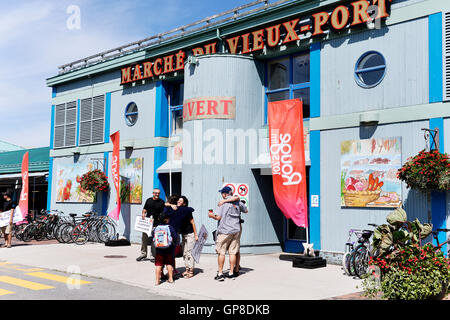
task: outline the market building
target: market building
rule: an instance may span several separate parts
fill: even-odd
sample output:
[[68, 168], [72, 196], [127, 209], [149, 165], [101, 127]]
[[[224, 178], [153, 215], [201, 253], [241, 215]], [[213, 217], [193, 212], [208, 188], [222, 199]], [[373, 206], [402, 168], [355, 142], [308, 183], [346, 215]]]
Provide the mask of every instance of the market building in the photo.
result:
[[[220, 199], [219, 188], [228, 183], [247, 202], [250, 214], [244, 215], [242, 253], [301, 252], [308, 231], [309, 240], [326, 258], [338, 260], [344, 250], [349, 228], [368, 228], [367, 223], [383, 224], [390, 210], [402, 205], [410, 218], [440, 226], [448, 225], [450, 195], [433, 193], [430, 197], [408, 189], [396, 179], [395, 172], [407, 159], [426, 147], [423, 129], [439, 130], [439, 150], [448, 152], [450, 145], [450, 79], [448, 59], [450, 43], [444, 36], [450, 32], [450, 4], [445, 0], [400, 0], [318, 1], [300, 0], [271, 3], [261, 1], [102, 53], [61, 66], [59, 74], [47, 80], [47, 85], [53, 88], [50, 151], [48, 208], [80, 213], [92, 210], [105, 214], [115, 208], [116, 196], [111, 179], [112, 133], [120, 131], [122, 190], [122, 209], [119, 225], [120, 232], [132, 241], [140, 242], [140, 235], [133, 226], [153, 188], [161, 188], [163, 198], [171, 192], [186, 195], [195, 211], [194, 216], [198, 229], [203, 223], [209, 232], [215, 230], [216, 222], [208, 219], [207, 210], [215, 207]], [[300, 228], [284, 217], [274, 201], [270, 162], [267, 106], [270, 101], [301, 98], [303, 105], [309, 224], [308, 229]], [[93, 168], [104, 170], [110, 179], [111, 192], [94, 195], [83, 193], [75, 182], [83, 173]], [[361, 195], [369, 189], [378, 190], [375, 198], [366, 199]], [[210, 237], [203, 252], [215, 252]], [[362, 192], [352, 200], [348, 191]]]
[[[49, 147], [43, 147], [39, 148], [27, 149], [21, 147], [15, 146], [13, 151], [0, 152], [0, 193], [7, 192], [11, 192], [13, 202], [18, 204], [22, 187], [22, 160], [25, 153], [28, 152], [29, 160], [28, 186], [29, 194], [29, 200], [28, 207], [31, 213], [35, 214], [47, 208], [48, 177], [49, 175]], [[3, 196], [0, 200], [1, 205], [3, 202]]]

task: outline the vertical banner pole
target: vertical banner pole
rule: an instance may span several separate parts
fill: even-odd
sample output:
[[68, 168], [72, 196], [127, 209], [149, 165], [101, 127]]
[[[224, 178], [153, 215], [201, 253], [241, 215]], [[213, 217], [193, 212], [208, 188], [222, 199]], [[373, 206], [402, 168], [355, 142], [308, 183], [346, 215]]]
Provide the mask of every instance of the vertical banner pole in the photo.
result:
[[111, 217], [118, 222], [121, 208], [120, 189], [120, 160], [119, 162], [120, 156], [120, 131], [117, 131], [110, 136], [110, 137], [113, 144], [113, 148], [112, 161], [111, 169], [113, 182], [116, 190], [117, 206], [114, 210], [107, 214]]
[[268, 102], [269, 144], [274, 192], [275, 202], [285, 216], [290, 219], [299, 227], [308, 228], [308, 215], [306, 185], [306, 176], [303, 123], [302, 101], [298, 99]]

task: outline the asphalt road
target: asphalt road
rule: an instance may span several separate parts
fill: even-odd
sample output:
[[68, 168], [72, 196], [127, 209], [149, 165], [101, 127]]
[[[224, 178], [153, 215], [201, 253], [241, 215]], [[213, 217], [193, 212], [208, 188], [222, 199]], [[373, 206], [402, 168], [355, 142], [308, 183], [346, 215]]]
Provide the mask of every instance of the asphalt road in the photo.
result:
[[67, 273], [21, 265], [11, 263], [7, 261], [0, 261], [0, 300], [175, 300], [179, 298], [154, 294], [145, 289], [102, 279], [86, 277], [70, 272], [76, 272], [76, 269]]

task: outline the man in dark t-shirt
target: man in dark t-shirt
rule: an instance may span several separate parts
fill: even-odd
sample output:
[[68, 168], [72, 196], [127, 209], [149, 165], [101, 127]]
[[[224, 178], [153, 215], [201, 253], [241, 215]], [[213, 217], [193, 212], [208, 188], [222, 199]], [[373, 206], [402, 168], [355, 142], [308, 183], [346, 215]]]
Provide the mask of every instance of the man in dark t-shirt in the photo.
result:
[[[160, 223], [159, 218], [164, 209], [165, 205], [164, 201], [160, 197], [160, 189], [154, 189], [152, 197], [147, 199], [142, 212], [142, 219], [149, 217], [153, 217], [153, 227], [155, 227]], [[142, 234], [141, 255], [135, 260], [140, 261], [147, 257], [149, 236], [144, 232]]]

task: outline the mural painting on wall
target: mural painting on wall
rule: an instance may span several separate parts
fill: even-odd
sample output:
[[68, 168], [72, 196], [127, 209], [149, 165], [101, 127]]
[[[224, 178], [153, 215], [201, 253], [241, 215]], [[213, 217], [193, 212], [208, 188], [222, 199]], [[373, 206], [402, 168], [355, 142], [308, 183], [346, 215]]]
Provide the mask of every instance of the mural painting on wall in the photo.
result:
[[397, 171], [401, 166], [401, 137], [386, 138], [359, 140], [350, 140], [341, 142], [341, 206], [350, 207], [400, 207], [402, 202], [401, 193], [401, 181], [397, 179]]
[[92, 203], [96, 202], [96, 194], [91, 191], [81, 189], [80, 183], [82, 175], [96, 168], [93, 162], [87, 161], [80, 161], [76, 163], [58, 165], [56, 182], [57, 184], [57, 197], [56, 202], [64, 202], [87, 203]]
[[133, 158], [129, 159], [120, 159], [120, 174], [121, 178], [120, 189], [121, 201], [122, 203], [141, 204], [142, 202], [143, 180], [143, 158]]

